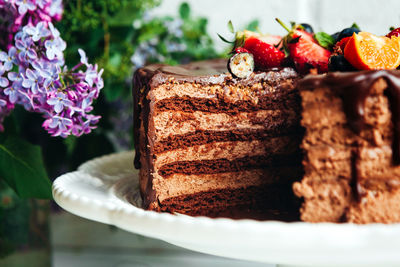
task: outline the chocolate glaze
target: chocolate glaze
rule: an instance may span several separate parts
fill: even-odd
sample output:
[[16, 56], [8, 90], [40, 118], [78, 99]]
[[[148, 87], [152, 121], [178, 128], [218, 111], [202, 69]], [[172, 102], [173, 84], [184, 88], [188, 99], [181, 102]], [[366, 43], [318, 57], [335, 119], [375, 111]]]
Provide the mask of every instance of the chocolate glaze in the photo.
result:
[[[335, 72], [324, 75], [312, 76], [308, 76], [299, 82], [299, 90], [304, 90], [321, 87], [327, 87], [338, 92], [341, 97], [343, 102], [343, 108], [346, 115], [349, 126], [354, 132], [358, 134], [364, 129], [369, 128], [364, 119], [365, 111], [365, 106], [366, 98], [371, 94], [370, 90], [375, 82], [379, 79], [384, 79], [388, 85], [385, 92], [388, 96], [392, 116], [392, 120], [394, 128], [394, 136], [392, 146], [392, 159], [394, 165], [400, 165], [400, 98], [400, 71], [396, 70], [380, 70], [378, 71], [364, 71], [344, 73]], [[356, 197], [360, 200], [366, 194], [361, 185], [357, 172], [356, 158], [358, 158], [354, 150], [352, 156], [352, 179], [351, 186]]]
[[147, 168], [149, 180], [146, 190], [144, 201], [144, 206], [147, 207], [156, 200], [155, 192], [152, 188], [151, 177], [152, 164], [153, 150], [153, 142], [155, 133], [154, 126], [149, 123], [149, 117], [153, 111], [151, 106], [152, 100], [148, 98], [148, 92], [160, 85], [166, 83], [193, 83], [205, 85], [214, 85], [227, 84], [242, 86], [247, 86], [259, 82], [267, 82], [270, 84], [276, 84], [280, 81], [291, 78], [293, 79], [299, 76], [293, 68], [278, 68], [265, 72], [255, 72], [246, 79], [241, 79], [235, 78], [227, 71], [225, 59], [203, 61], [179, 66], [170, 66], [162, 64], [155, 64], [137, 70], [133, 76], [133, 86], [134, 122], [134, 143], [136, 152], [134, 164], [139, 170], [140, 166], [139, 129], [141, 124], [141, 120], [143, 120], [145, 138], [145, 142], [144, 146], [149, 152], [146, 160], [148, 165]]

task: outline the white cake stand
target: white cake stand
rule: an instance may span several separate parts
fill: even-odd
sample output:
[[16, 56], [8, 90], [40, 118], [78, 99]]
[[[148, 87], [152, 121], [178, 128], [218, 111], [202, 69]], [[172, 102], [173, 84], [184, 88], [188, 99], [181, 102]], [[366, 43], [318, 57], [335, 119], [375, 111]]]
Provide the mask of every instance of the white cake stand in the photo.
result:
[[[133, 151], [105, 156], [92, 160], [82, 165], [77, 171], [65, 174], [57, 178], [53, 185], [53, 195], [56, 202], [66, 210], [79, 216], [96, 221], [117, 226], [125, 230], [146, 236], [159, 239], [192, 250], [219, 256], [268, 263], [275, 263], [285, 266], [400, 266], [400, 224], [385, 225], [379, 224], [362, 225], [321, 223], [313, 224], [300, 222], [288, 223], [276, 221], [236, 220], [219, 218], [215, 219], [204, 217], [194, 217], [147, 211], [140, 208], [140, 202], [137, 173], [133, 167]], [[125, 196], [130, 196], [129, 202]]]

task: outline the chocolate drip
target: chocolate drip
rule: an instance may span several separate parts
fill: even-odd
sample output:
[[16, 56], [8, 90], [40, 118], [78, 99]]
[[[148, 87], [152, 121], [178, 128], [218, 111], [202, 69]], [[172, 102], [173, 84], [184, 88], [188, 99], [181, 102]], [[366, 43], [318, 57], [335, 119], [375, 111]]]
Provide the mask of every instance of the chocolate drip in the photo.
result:
[[394, 70], [381, 70], [377, 71], [365, 71], [346, 73], [332, 73], [322, 76], [308, 76], [299, 83], [299, 89], [314, 88], [325, 86], [337, 91], [342, 98], [343, 102], [344, 110], [346, 114], [349, 125], [354, 132], [359, 133], [368, 126], [365, 121], [365, 103], [366, 99], [370, 94], [370, 90], [373, 84], [380, 78], [385, 79], [388, 85], [386, 90], [389, 100], [392, 116], [392, 120], [394, 128], [394, 137], [392, 146], [393, 150], [393, 162], [396, 166], [400, 164], [400, 83], [400, 71]]
[[[299, 89], [311, 89], [325, 86], [337, 92], [341, 96], [343, 103], [343, 108], [346, 115], [349, 126], [354, 132], [358, 134], [363, 130], [369, 127], [365, 120], [365, 103], [367, 98], [371, 93], [371, 89], [374, 83], [380, 79], [384, 79], [387, 83], [387, 87], [385, 93], [388, 97], [392, 116], [391, 116], [394, 129], [394, 135], [392, 145], [392, 161], [394, 165], [400, 165], [400, 146], [399, 142], [400, 138], [400, 71], [392, 70], [381, 70], [379, 71], [364, 71], [348, 73], [330, 73], [323, 76], [309, 76], [299, 82]], [[351, 164], [352, 171], [350, 184], [354, 195], [359, 201], [365, 196], [365, 192], [360, 184], [360, 180], [357, 167], [358, 154], [357, 149], [352, 151]]]

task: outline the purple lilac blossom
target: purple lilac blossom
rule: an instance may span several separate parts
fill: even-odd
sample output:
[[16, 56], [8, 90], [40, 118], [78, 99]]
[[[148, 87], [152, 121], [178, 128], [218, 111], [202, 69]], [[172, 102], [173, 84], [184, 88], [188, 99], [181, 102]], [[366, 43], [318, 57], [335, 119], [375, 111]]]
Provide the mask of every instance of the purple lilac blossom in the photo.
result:
[[38, 0], [0, 0], [0, 19], [7, 17], [10, 26], [0, 25], [0, 33], [13, 37], [5, 44], [0, 42], [0, 68], [0, 130], [4, 130], [2, 123], [4, 119], [13, 109], [15, 104], [22, 105], [27, 111], [41, 113], [44, 119], [42, 126], [50, 135], [65, 137], [72, 135], [78, 136], [89, 133], [96, 127], [100, 117], [89, 113], [93, 110], [93, 102], [98, 96], [104, 85], [101, 77], [103, 70], [89, 63], [85, 53], [82, 49], [77, 49], [81, 58], [79, 63], [69, 70], [64, 64], [64, 57], [63, 52], [67, 45], [51, 22], [61, 19], [62, 10], [62, 1]]
[[12, 45], [15, 33], [19, 31], [23, 26], [27, 25], [31, 26], [36, 25], [41, 22], [47, 25], [53, 21], [59, 21], [62, 15], [63, 9], [61, 0], [0, 0], [0, 31], [2, 38], [0, 45], [2, 49], [7, 49]]

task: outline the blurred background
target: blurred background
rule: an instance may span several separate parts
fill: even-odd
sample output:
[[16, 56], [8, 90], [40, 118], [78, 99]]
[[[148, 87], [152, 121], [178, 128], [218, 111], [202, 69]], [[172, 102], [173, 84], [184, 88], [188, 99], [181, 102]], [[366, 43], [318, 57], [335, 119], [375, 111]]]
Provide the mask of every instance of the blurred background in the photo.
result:
[[[286, 22], [310, 23], [316, 31], [323, 31], [332, 34], [356, 22], [362, 30], [384, 35], [388, 32], [390, 26], [400, 27], [400, 1], [394, 0], [379, 1], [363, 0], [287, 0], [283, 1], [269, 0], [230, 1], [226, 0], [190, 0], [183, 2], [179, 0], [65, 0], [63, 19], [55, 25], [68, 45], [64, 55], [71, 67], [79, 61], [78, 48], [83, 48], [91, 61], [104, 68], [105, 87], [95, 106], [95, 113], [102, 116], [99, 126], [93, 133], [79, 138], [71, 137], [64, 139], [51, 137], [40, 127], [42, 120], [41, 116], [17, 110], [18, 118], [24, 125], [24, 137], [32, 143], [41, 145], [48, 174], [53, 179], [63, 173], [74, 170], [85, 161], [101, 155], [132, 149], [132, 111], [131, 78], [134, 70], [147, 64], [157, 62], [176, 64], [210, 58], [225, 57], [229, 47], [218, 38], [217, 33], [232, 38], [226, 24], [231, 19], [236, 29], [260, 30], [261, 32], [284, 35], [286, 31], [273, 20], [277, 17]], [[0, 191], [0, 266], [97, 266], [204, 266], [262, 266], [254, 264], [213, 257], [187, 251], [165, 243], [124, 232], [115, 228], [82, 219], [62, 211], [49, 201], [20, 199], [3, 184]]]

